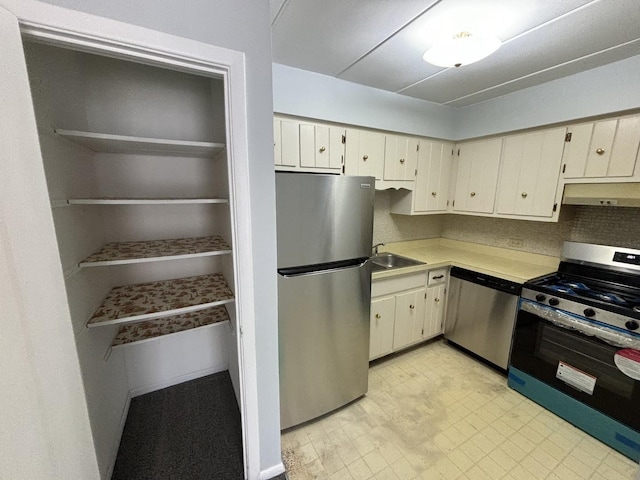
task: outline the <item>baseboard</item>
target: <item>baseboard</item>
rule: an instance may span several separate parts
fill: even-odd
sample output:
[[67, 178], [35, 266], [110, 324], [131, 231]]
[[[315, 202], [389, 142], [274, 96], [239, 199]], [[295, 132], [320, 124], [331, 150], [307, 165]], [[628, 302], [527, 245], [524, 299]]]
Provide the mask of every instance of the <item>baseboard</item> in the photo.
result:
[[113, 446], [112, 450], [112, 454], [106, 478], [102, 480], [108, 480], [112, 477], [118, 452], [124, 429], [132, 396], [128, 391], [124, 406], [119, 423], [118, 434]]
[[285, 472], [284, 464], [281, 461], [280, 463], [270, 467], [264, 470], [261, 470], [260, 475], [260, 480], [269, 480]]
[[168, 379], [142, 387], [130, 390], [130, 396], [135, 397], [158, 390], [196, 379], [208, 375], [228, 370], [228, 364], [224, 364], [215, 366], [189, 373]]

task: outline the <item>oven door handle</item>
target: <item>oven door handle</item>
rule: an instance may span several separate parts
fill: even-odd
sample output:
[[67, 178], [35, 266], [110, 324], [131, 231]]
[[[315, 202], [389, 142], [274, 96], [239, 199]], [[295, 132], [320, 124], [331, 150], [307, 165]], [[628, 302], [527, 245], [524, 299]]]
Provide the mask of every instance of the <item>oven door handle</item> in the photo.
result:
[[538, 304], [525, 299], [520, 299], [520, 309], [537, 316], [555, 325], [566, 329], [575, 330], [587, 336], [594, 336], [611, 345], [622, 348], [629, 348], [640, 350], [640, 339], [634, 335], [621, 331], [614, 330], [610, 327], [603, 327], [594, 322], [590, 322], [572, 314], [557, 310], [547, 306]]

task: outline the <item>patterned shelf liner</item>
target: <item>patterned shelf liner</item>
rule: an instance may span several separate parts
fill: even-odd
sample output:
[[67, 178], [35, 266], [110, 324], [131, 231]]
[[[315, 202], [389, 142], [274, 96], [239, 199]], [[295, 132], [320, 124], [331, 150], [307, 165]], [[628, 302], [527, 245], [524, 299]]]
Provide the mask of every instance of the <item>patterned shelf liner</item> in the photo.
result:
[[229, 316], [224, 305], [203, 310], [137, 323], [120, 327], [112, 345], [115, 348], [160, 337], [166, 335], [184, 331], [229, 320]]
[[122, 263], [131, 262], [142, 259], [152, 259], [173, 256], [182, 256], [213, 252], [230, 252], [232, 247], [219, 236], [209, 236], [177, 239], [144, 241], [107, 243], [94, 253], [80, 262], [80, 266], [92, 266], [111, 263]]
[[87, 326], [92, 327], [124, 323], [131, 323], [169, 316], [173, 314], [181, 314], [201, 310], [233, 301], [234, 295], [226, 283], [222, 274], [217, 273], [205, 275], [116, 287], [111, 290], [90, 319]]

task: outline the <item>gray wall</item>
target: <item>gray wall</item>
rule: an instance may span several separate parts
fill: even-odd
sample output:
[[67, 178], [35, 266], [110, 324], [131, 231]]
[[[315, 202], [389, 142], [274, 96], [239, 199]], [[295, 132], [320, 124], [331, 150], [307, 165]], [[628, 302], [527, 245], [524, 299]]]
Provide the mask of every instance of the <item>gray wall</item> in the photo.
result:
[[256, 338], [261, 454], [261, 470], [280, 463], [278, 379], [276, 281], [275, 187], [273, 163], [272, 105], [270, 7], [268, 1], [234, 0], [191, 0], [187, 2], [179, 0], [44, 0], [49, 3], [231, 49], [245, 53], [247, 89], [247, 104], [252, 220], [254, 247]]
[[327, 76], [274, 63], [273, 68], [274, 100], [274, 112], [317, 119], [424, 136], [447, 139], [454, 138], [454, 109], [449, 107], [361, 85]]

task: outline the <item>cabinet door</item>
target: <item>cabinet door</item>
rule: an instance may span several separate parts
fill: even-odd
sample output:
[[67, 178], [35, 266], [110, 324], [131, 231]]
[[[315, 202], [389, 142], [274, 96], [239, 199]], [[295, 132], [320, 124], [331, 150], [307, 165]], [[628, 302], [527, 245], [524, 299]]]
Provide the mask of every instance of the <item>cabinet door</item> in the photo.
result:
[[499, 166], [502, 147], [502, 137], [488, 140], [467, 143], [459, 146], [458, 155], [459, 153], [454, 210], [484, 213], [492, 213], [494, 208]]
[[564, 146], [565, 128], [557, 128], [551, 130], [547, 130], [518, 135], [505, 136], [502, 158], [500, 180], [497, 191], [496, 213], [514, 215], [548, 217], [552, 217]]
[[346, 134], [345, 163], [345, 173], [348, 175], [358, 175], [373, 176], [380, 181], [383, 177], [384, 142], [385, 136], [380, 133], [354, 129], [347, 129]]
[[282, 120], [280, 121], [281, 139], [281, 161], [280, 165], [294, 167], [300, 165], [300, 144], [299, 123], [294, 121]]
[[273, 119], [274, 135], [274, 160], [276, 166], [282, 165], [282, 156], [281, 133], [281, 121], [277, 119]]
[[[322, 161], [323, 166], [328, 161], [326, 168], [331, 168], [339, 171], [342, 167], [344, 159], [345, 147], [344, 141], [345, 135], [345, 129], [343, 128], [333, 126], [328, 128], [328, 153]], [[320, 146], [317, 151], [320, 152], [323, 145]]]
[[607, 172], [607, 177], [625, 177], [633, 175], [638, 156], [640, 141], [640, 116], [633, 116], [635, 117], [623, 118], [618, 121], [617, 129], [609, 161]]
[[393, 348], [394, 321], [395, 307], [395, 296], [373, 299], [371, 303], [370, 330], [370, 341], [369, 360], [391, 353]]
[[571, 134], [570, 141], [566, 142], [563, 159], [564, 164], [563, 171], [563, 178], [590, 178], [623, 177], [633, 176], [640, 144], [640, 116], [623, 118], [570, 126], [567, 131]]
[[440, 142], [423, 141], [420, 142], [417, 171], [414, 206], [414, 211], [447, 211], [453, 151], [453, 144]]
[[431, 338], [443, 333], [444, 311], [445, 302], [446, 284], [441, 284], [427, 288], [426, 311], [423, 336], [424, 339]]
[[396, 350], [421, 340], [424, 321], [426, 288], [420, 288], [396, 295], [395, 312], [395, 318], [393, 342], [393, 349]]
[[312, 124], [299, 123], [299, 139], [300, 161], [300, 167], [305, 168], [315, 168], [316, 164], [315, 153], [315, 128]]
[[414, 179], [418, 156], [419, 140], [412, 138], [389, 135], [385, 135], [384, 170], [384, 180], [395, 180], [402, 181]]

